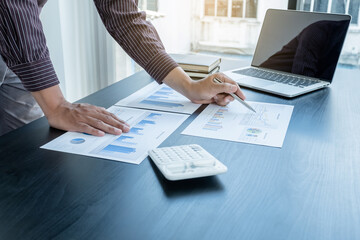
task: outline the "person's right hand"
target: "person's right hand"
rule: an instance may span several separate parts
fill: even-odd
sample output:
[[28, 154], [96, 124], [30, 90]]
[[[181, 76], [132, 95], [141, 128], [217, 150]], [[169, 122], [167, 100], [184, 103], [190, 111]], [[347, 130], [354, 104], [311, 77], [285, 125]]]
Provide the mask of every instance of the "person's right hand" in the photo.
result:
[[[163, 81], [165, 83], [182, 94], [195, 103], [203, 104], [215, 103], [222, 106], [224, 106], [235, 99], [229, 93], [234, 93], [242, 99], [245, 100], [245, 96], [236, 82], [227, 76], [222, 73], [216, 73], [205, 78], [197, 81], [191, 80], [189, 76], [179, 67], [172, 70], [165, 78]], [[213, 81], [215, 77], [219, 79], [222, 83], [217, 83]]]
[[72, 104], [68, 102], [65, 102], [59, 106], [54, 113], [47, 116], [48, 121], [51, 126], [55, 128], [70, 131], [74, 131], [87, 133], [96, 136], [102, 136], [106, 133], [114, 134], [115, 135], [119, 135], [123, 132], [129, 132], [130, 127], [127, 123], [117, 117], [112, 113], [109, 112], [104, 108], [84, 103], [76, 104]]
[[[234, 93], [242, 99], [245, 100], [245, 96], [241, 90], [238, 84], [223, 73], [215, 73], [201, 80], [193, 81], [191, 86], [187, 92], [188, 97], [192, 102], [197, 103], [206, 104], [215, 102], [217, 104], [223, 106], [227, 105], [227, 104], [235, 99], [229, 93]], [[223, 83], [218, 83], [214, 82], [214, 78], [218, 79]]]
[[72, 104], [65, 100], [58, 85], [36, 92], [31, 93], [39, 104], [48, 120], [49, 125], [60, 130], [81, 132], [97, 136], [102, 136], [106, 133], [117, 135], [119, 135], [123, 132], [128, 132], [130, 127], [129, 125], [122, 120], [118, 118], [113, 114], [109, 112], [104, 108], [88, 104]]

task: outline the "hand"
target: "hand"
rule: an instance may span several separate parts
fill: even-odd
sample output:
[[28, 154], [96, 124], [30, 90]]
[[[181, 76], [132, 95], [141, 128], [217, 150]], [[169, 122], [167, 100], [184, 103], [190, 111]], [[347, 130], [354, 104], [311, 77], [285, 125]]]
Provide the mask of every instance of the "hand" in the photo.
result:
[[[224, 106], [235, 99], [227, 93], [234, 93], [238, 95], [241, 99], [245, 100], [245, 96], [240, 89], [237, 83], [222, 73], [217, 73], [207, 77], [201, 80], [195, 81], [191, 80], [189, 76], [179, 67], [177, 67], [168, 74], [163, 81], [165, 83], [185, 96], [195, 103], [207, 104], [210, 103], [215, 102], [218, 104]], [[212, 80], [216, 77], [224, 83], [217, 83]]]
[[87, 133], [96, 136], [103, 136], [107, 133], [118, 135], [122, 134], [122, 132], [128, 132], [130, 126], [122, 120], [118, 119], [114, 114], [109, 112], [104, 108], [82, 103], [80, 104], [72, 104], [68, 102], [63, 102], [65, 103], [60, 104], [53, 114], [48, 114], [47, 118], [50, 125], [55, 128], [70, 131], [74, 131]]
[[123, 132], [129, 132], [129, 125], [123, 121], [117, 118], [114, 114], [107, 112], [104, 108], [86, 104], [72, 104], [66, 101], [58, 85], [31, 93], [39, 104], [48, 120], [50, 126], [63, 130], [82, 132], [97, 136], [102, 136], [107, 133], [119, 135]]
[[[245, 96], [240, 89], [237, 83], [222, 73], [217, 73], [198, 81], [193, 81], [190, 93], [190, 99], [195, 103], [200, 103], [205, 104], [215, 102], [219, 105], [224, 106], [230, 102], [235, 99], [227, 93], [234, 93], [240, 97], [241, 99], [245, 100]], [[217, 83], [213, 81], [215, 77], [222, 81], [222, 83]]]

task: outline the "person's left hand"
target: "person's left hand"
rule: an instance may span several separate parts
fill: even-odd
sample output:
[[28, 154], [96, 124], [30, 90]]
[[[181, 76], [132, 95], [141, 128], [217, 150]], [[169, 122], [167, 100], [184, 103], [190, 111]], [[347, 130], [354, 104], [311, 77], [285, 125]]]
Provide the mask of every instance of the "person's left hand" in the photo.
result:
[[[245, 100], [245, 96], [240, 89], [237, 83], [224, 74], [222, 73], [216, 73], [205, 78], [197, 81], [193, 81], [190, 91], [188, 92], [188, 96], [191, 101], [195, 103], [207, 104], [215, 102], [219, 105], [224, 106], [235, 99], [227, 93], [234, 93], [240, 97], [241, 99]], [[224, 83], [217, 83], [212, 80], [216, 77]]]

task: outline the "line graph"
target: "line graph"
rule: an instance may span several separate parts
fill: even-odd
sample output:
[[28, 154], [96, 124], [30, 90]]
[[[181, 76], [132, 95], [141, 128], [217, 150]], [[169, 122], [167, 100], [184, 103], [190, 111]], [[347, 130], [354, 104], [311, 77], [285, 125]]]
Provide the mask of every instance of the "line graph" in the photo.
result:
[[269, 128], [276, 128], [277, 126], [276, 121], [274, 121], [273, 114], [274, 116], [274, 111], [269, 111], [266, 105], [255, 105], [256, 114], [251, 113], [247, 112], [244, 116], [239, 123], [241, 125], [253, 126]]
[[200, 114], [183, 132], [183, 134], [202, 137], [249, 143], [269, 146], [280, 147], [282, 146], [288, 125], [292, 114], [293, 106], [267, 103], [253, 102], [251, 104], [255, 109], [257, 113], [253, 113], [244, 108], [239, 102], [233, 102], [225, 107], [211, 104], [205, 109]]

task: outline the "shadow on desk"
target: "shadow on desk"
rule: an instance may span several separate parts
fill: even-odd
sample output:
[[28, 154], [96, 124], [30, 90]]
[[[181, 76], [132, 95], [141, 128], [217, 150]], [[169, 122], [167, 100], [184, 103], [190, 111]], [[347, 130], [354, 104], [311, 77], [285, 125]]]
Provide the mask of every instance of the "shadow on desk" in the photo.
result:
[[205, 177], [185, 180], [175, 181], [170, 181], [165, 178], [155, 165], [152, 160], [151, 161], [148, 156], [147, 161], [149, 161], [152, 168], [166, 196], [170, 198], [183, 196], [188, 195], [203, 194], [211, 192], [217, 192], [224, 191], [224, 187], [216, 176]]

